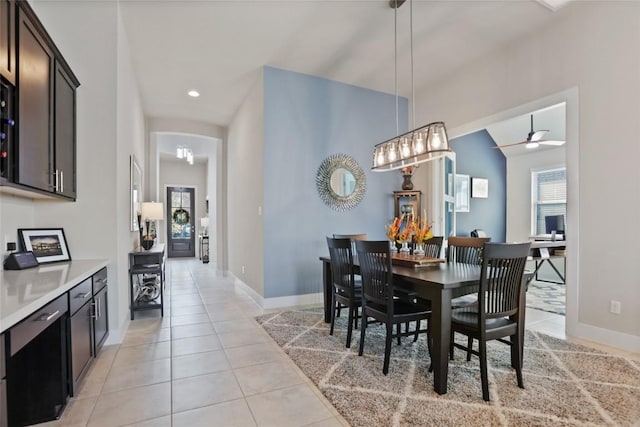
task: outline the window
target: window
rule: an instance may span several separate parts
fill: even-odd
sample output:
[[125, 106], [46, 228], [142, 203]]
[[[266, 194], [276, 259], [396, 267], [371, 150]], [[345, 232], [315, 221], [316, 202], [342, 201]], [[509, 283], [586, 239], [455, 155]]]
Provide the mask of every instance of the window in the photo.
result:
[[545, 216], [550, 215], [564, 215], [566, 219], [566, 168], [557, 168], [555, 169], [540, 170], [532, 172], [532, 193], [533, 215], [533, 234], [538, 235], [545, 233]]

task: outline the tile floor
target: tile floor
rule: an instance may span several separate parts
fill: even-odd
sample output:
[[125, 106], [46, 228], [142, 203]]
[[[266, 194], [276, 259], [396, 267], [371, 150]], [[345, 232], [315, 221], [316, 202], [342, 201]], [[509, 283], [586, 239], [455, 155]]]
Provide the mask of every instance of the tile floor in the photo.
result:
[[[247, 294], [233, 286], [233, 279], [224, 276], [211, 264], [204, 265], [196, 260], [168, 260], [165, 316], [161, 318], [158, 311], [137, 312], [121, 344], [105, 347], [88, 372], [77, 397], [70, 401], [60, 420], [42, 425], [51, 426], [145, 426], [149, 427], [180, 426], [279, 426], [308, 426], [327, 427], [349, 426], [326, 399], [253, 319], [264, 312]], [[564, 338], [564, 316], [528, 309], [526, 327]]]

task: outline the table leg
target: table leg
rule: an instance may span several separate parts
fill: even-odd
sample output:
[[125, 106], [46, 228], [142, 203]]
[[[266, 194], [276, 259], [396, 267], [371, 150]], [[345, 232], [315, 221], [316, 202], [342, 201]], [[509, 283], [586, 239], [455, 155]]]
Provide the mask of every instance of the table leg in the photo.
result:
[[331, 319], [331, 311], [332, 309], [331, 304], [332, 300], [331, 283], [331, 267], [329, 262], [323, 261], [323, 285], [324, 307], [324, 323], [330, 323]]
[[451, 290], [442, 290], [432, 301], [432, 318], [431, 316], [432, 327], [433, 347], [432, 352], [434, 371], [434, 389], [439, 394], [445, 394], [447, 391], [449, 350], [451, 329]]

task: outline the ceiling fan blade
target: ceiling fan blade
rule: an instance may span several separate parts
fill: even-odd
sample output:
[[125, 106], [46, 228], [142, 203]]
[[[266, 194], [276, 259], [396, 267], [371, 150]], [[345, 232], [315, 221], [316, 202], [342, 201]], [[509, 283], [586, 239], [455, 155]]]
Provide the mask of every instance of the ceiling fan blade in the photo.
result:
[[539, 130], [534, 132], [530, 135], [530, 136], [529, 140], [532, 142], [536, 142], [541, 140], [544, 135], [548, 132], [550, 131], [546, 130]]
[[504, 148], [520, 145], [530, 142], [525, 140], [526, 141], [521, 141], [516, 143], [501, 145], [497, 145], [491, 148], [495, 149]]
[[536, 142], [540, 143], [538, 144], [553, 146], [561, 146], [565, 144], [567, 142], [563, 140], [541, 140]]

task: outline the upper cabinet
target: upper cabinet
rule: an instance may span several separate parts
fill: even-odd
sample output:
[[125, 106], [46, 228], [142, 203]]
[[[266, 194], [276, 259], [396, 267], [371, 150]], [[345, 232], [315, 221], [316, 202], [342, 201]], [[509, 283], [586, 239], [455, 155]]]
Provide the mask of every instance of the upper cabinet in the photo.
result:
[[[9, 146], [8, 156], [9, 166], [5, 184], [35, 193], [71, 200], [76, 199], [76, 89], [80, 84], [35, 14], [26, 1], [19, 1], [15, 7], [16, 63], [14, 96], [15, 100], [15, 136]], [[6, 0], [0, 0], [8, 12], [14, 3]]]
[[15, 4], [14, 0], [0, 0], [0, 75], [10, 84], [15, 85], [16, 75], [16, 43], [15, 20]]

